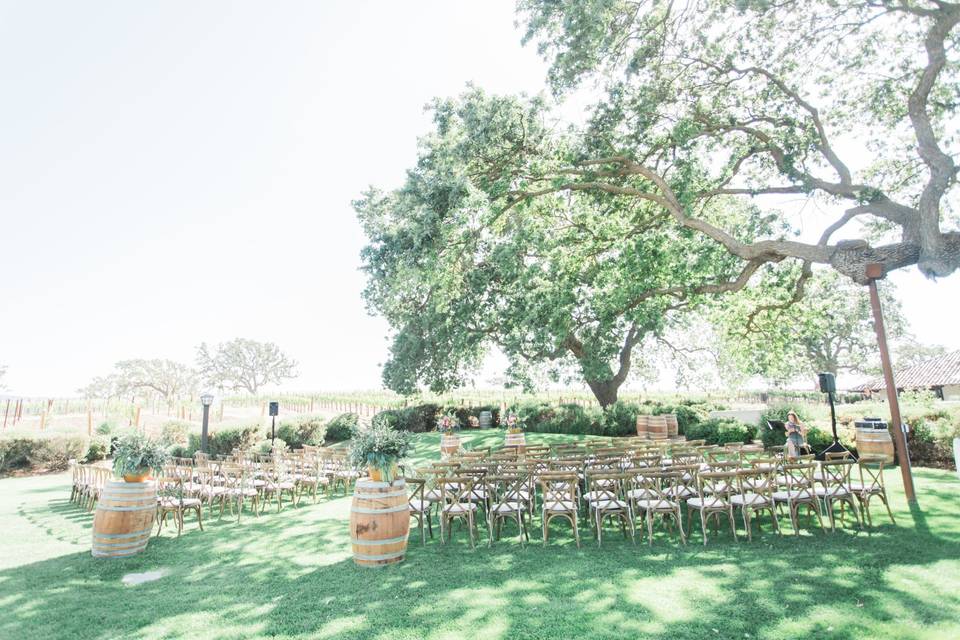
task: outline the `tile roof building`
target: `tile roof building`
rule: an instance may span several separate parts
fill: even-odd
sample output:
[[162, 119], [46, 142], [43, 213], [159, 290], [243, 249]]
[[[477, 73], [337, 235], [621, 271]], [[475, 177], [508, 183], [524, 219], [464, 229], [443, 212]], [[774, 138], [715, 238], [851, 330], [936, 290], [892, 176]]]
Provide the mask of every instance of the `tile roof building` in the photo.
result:
[[[931, 389], [941, 398], [945, 400], [960, 400], [960, 351], [955, 351], [926, 361], [905, 369], [895, 372], [895, 382], [898, 390], [909, 389]], [[859, 386], [854, 390], [878, 392], [885, 389], [884, 379], [880, 377]]]

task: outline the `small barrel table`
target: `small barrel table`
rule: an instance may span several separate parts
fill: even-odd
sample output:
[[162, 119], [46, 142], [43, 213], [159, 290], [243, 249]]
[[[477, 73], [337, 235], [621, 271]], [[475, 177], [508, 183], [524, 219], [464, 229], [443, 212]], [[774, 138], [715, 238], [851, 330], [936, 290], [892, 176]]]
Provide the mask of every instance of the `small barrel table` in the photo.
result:
[[459, 435], [453, 434], [448, 435], [444, 433], [441, 437], [441, 453], [443, 457], [447, 457], [457, 453], [461, 446], [461, 440]]
[[357, 565], [375, 567], [403, 561], [406, 553], [410, 521], [408, 498], [405, 481], [402, 477], [390, 483], [374, 481], [365, 476], [356, 482], [351, 508], [350, 521], [351, 541], [354, 561]]
[[521, 453], [525, 452], [526, 441], [524, 432], [520, 431], [515, 433], [506, 432], [504, 443], [505, 447], [515, 447]]
[[110, 480], [104, 487], [96, 509], [93, 526], [92, 541], [92, 556], [97, 557], [115, 558], [132, 556], [146, 549], [151, 533], [157, 507], [157, 495], [155, 482], [127, 482]]

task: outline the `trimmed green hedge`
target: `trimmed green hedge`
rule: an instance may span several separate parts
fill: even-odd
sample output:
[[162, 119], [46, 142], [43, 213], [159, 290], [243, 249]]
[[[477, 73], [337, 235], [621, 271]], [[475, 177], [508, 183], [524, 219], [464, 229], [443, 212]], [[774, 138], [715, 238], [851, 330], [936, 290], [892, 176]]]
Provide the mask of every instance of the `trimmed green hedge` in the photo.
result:
[[685, 435], [688, 440], [705, 440], [707, 444], [722, 444], [738, 442], [743, 443], [750, 443], [756, 435], [756, 427], [730, 418], [713, 418], [688, 426]]
[[[680, 434], [706, 419], [707, 407], [704, 403], [679, 403], [675, 405], [652, 402], [647, 402], [641, 405], [620, 401], [603, 410], [597, 407], [586, 407], [572, 403], [556, 405], [541, 401], [527, 401], [514, 404], [508, 409], [521, 419], [527, 431], [535, 433], [553, 433], [575, 435], [630, 436], [636, 435], [636, 419], [639, 414], [659, 415], [669, 413], [676, 413]], [[432, 402], [408, 407], [383, 411], [374, 417], [374, 422], [383, 421], [398, 430], [418, 433], [436, 430], [437, 417], [445, 413], [455, 413], [463, 428], [471, 417], [478, 417], [482, 411], [490, 411], [493, 416], [493, 426], [500, 426], [501, 419], [499, 407], [492, 405], [469, 406], [439, 405]]]
[[335, 417], [326, 425], [325, 436], [325, 441], [329, 443], [339, 442], [351, 439], [357, 428], [359, 416], [354, 413], [343, 413]]
[[[324, 444], [327, 427], [322, 418], [314, 415], [302, 415], [292, 419], [285, 419], [277, 426], [276, 433], [277, 438], [282, 439], [291, 449], [299, 449], [305, 445], [318, 446]], [[269, 427], [266, 430], [269, 435]]]

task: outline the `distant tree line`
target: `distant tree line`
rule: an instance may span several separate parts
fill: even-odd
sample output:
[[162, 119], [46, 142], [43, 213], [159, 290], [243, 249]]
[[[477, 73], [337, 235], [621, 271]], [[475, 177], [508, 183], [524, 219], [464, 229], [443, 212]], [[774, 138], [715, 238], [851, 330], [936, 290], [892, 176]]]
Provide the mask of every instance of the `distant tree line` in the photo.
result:
[[274, 343], [238, 338], [212, 347], [203, 342], [198, 348], [195, 363], [191, 366], [168, 359], [131, 359], [117, 362], [110, 374], [93, 378], [90, 383], [77, 391], [87, 398], [108, 399], [141, 393], [154, 393], [170, 406], [177, 398], [195, 395], [203, 387], [235, 392], [255, 394], [265, 385], [279, 383], [297, 376], [297, 362], [288, 356]]

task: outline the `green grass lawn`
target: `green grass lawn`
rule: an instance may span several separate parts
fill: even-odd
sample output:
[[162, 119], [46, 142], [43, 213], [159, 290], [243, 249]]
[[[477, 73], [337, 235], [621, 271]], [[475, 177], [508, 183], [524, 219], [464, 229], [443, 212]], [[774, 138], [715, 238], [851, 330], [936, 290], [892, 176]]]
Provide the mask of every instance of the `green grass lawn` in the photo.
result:
[[[180, 540], [167, 530], [139, 556], [124, 560], [96, 560], [90, 556], [90, 515], [68, 503], [69, 475], [0, 479], [0, 639], [92, 638], [446, 638], [956, 638], [960, 637], [960, 484], [955, 473], [920, 469], [916, 473], [921, 509], [910, 511], [903, 498], [896, 469], [888, 476], [897, 526], [876, 508], [873, 530], [859, 531], [850, 525], [834, 534], [804, 532], [800, 537], [773, 534], [767, 525], [751, 544], [720, 535], [704, 548], [697, 532], [685, 548], [662, 531], [652, 547], [627, 543], [612, 527], [599, 550], [587, 531], [580, 551], [562, 525], [551, 530], [551, 546], [543, 548], [537, 530], [523, 549], [514, 537], [471, 551], [461, 530], [450, 545], [412, 540], [405, 563], [381, 569], [361, 569], [351, 562], [348, 530], [349, 498], [339, 497], [254, 518], [210, 520], [202, 533], [190, 519]], [[415, 454], [422, 460], [438, 450], [437, 434], [420, 435]], [[161, 579], [128, 587], [121, 580], [126, 574], [162, 570]], [[497, 431], [466, 434], [469, 444], [498, 443], [502, 437]], [[564, 437], [531, 435], [530, 440], [556, 440]]]

